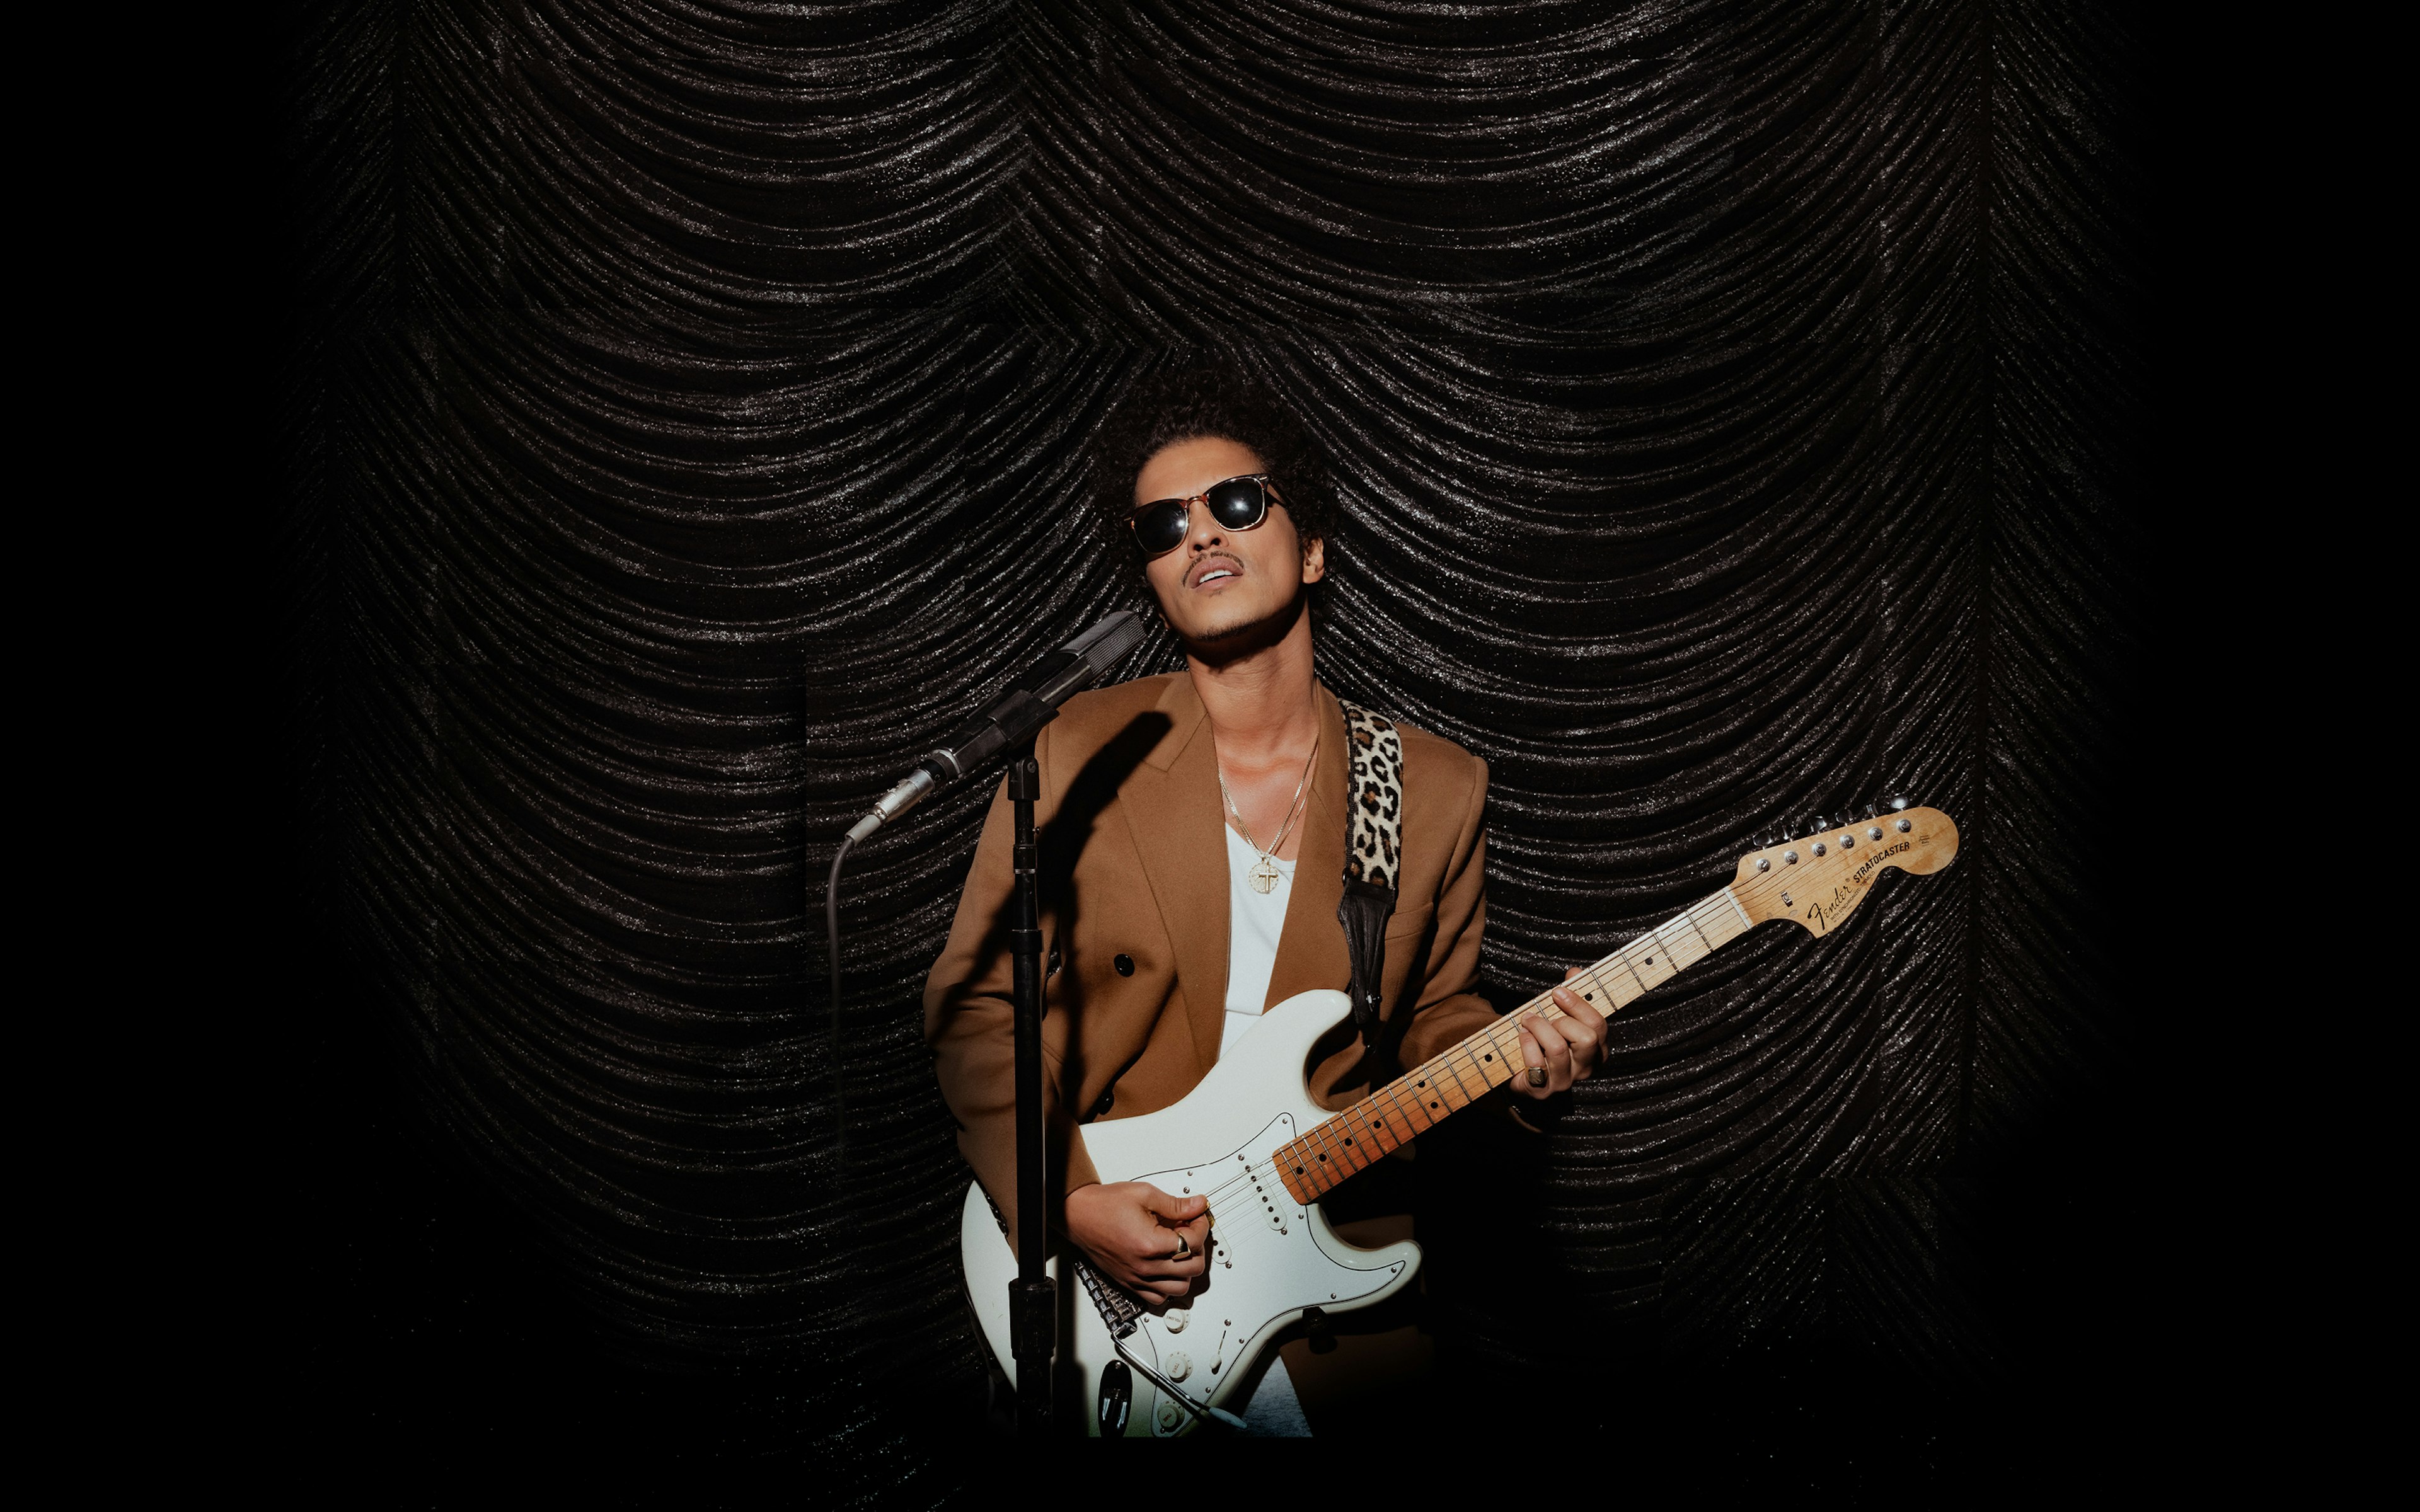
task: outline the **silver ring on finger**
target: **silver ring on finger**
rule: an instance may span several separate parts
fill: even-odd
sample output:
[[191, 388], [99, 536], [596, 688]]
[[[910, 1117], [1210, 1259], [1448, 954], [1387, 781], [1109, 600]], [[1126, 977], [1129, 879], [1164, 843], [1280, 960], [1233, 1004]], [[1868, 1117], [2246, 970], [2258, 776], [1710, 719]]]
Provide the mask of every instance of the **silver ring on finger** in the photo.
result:
[[1192, 1253], [1188, 1236], [1181, 1232], [1178, 1235], [1178, 1247], [1170, 1258], [1173, 1261], [1181, 1261], [1189, 1257]]
[[1543, 1088], [1548, 1085], [1549, 1077], [1548, 1072], [1544, 1067], [1530, 1067], [1527, 1074], [1528, 1084], [1534, 1088]]

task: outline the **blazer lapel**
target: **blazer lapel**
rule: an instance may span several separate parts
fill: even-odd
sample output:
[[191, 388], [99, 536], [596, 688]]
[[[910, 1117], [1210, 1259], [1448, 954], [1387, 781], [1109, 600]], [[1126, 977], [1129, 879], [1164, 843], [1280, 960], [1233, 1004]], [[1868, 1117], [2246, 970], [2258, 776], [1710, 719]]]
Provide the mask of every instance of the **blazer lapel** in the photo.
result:
[[[1214, 738], [1188, 673], [1179, 671], [1156, 705], [1171, 720], [1169, 732], [1123, 783], [1117, 807], [1124, 812], [1170, 941], [1200, 1069], [1205, 1072], [1215, 1063], [1221, 1040], [1229, 952], [1229, 883]], [[1342, 852], [1339, 848], [1335, 869], [1341, 873]]]
[[1289, 902], [1264, 1009], [1300, 993], [1319, 988], [1345, 989], [1350, 973], [1338, 910], [1341, 902], [1346, 842], [1345, 806], [1349, 769], [1346, 729], [1338, 699], [1322, 686], [1317, 690], [1321, 721], [1320, 750], [1307, 804]]

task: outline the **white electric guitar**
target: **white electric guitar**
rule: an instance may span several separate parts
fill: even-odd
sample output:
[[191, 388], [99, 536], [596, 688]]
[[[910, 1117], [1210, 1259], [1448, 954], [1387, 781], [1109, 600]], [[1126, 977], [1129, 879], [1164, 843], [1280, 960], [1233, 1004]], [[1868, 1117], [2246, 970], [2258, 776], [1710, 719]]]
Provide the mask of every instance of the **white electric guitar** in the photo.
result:
[[[1527, 1013], [1563, 1016], [1544, 994], [1340, 1113], [1328, 1113], [1310, 1100], [1304, 1073], [1313, 1045], [1349, 1014], [1345, 993], [1315, 990], [1282, 1001], [1182, 1101], [1156, 1113], [1085, 1125], [1082, 1140], [1103, 1181], [1143, 1180], [1173, 1196], [1206, 1195], [1214, 1219], [1207, 1273], [1183, 1305], [1154, 1311], [1079, 1258], [1075, 1268], [1084, 1297], [1061, 1285], [1059, 1367], [1078, 1377], [1090, 1433], [1169, 1438], [1192, 1432], [1206, 1419], [1233, 1423], [1229, 1407], [1246, 1401], [1273, 1343], [1313, 1314], [1370, 1307], [1411, 1281], [1420, 1252], [1410, 1241], [1368, 1250], [1340, 1241], [1317, 1204], [1322, 1194], [1524, 1070], [1516, 1022]], [[1821, 936], [1850, 914], [1885, 869], [1931, 874], [1954, 859], [1959, 833], [1946, 813], [1900, 802], [1861, 819], [1764, 848], [1743, 858], [1733, 882], [1593, 964], [1565, 985], [1601, 1014], [1609, 1015], [1759, 923], [1787, 918]], [[1015, 1381], [1007, 1297], [1016, 1269], [1014, 1249], [981, 1186], [972, 1185], [962, 1209], [962, 1262], [971, 1304], [995, 1361]], [[1052, 1277], [1064, 1281], [1063, 1255], [1051, 1260]]]

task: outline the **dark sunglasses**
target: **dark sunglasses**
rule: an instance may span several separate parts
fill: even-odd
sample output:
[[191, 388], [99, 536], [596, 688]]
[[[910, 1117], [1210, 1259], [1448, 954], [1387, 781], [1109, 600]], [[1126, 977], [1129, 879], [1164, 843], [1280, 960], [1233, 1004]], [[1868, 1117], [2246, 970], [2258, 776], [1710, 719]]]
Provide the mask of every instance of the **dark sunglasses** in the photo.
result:
[[1191, 498], [1159, 500], [1139, 506], [1128, 518], [1139, 545], [1148, 558], [1156, 558], [1181, 546], [1189, 532], [1192, 502], [1202, 501], [1218, 525], [1232, 531], [1250, 530], [1263, 524], [1275, 491], [1265, 473], [1228, 477]]

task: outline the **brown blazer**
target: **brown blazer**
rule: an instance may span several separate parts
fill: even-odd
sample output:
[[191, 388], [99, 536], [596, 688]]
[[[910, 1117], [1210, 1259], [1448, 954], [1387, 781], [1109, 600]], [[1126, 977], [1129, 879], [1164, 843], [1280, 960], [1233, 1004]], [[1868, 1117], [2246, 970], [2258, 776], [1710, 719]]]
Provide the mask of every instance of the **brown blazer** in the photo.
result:
[[[1075, 697], [1036, 741], [1047, 988], [1044, 1023], [1046, 1119], [1058, 1194], [1098, 1180], [1078, 1125], [1163, 1109], [1189, 1093], [1215, 1062], [1222, 1032], [1229, 949], [1229, 876], [1213, 737], [1190, 676], [1178, 671]], [[1399, 723], [1404, 752], [1402, 888], [1385, 943], [1383, 1003], [1393, 1013], [1416, 957], [1426, 972], [1400, 1057], [1412, 1065], [1493, 1021], [1493, 1010], [1473, 993], [1482, 929], [1484, 763], [1448, 741]], [[1003, 787], [991, 807], [946, 947], [925, 983], [925, 1027], [966, 1157], [1014, 1228], [1015, 1173], [1011, 963], [1005, 939], [1012, 899], [1011, 810]], [[1349, 970], [1338, 912], [1345, 851], [1346, 730], [1337, 699], [1318, 688], [1323, 731], [1292, 890], [1266, 1005], [1313, 988], [1345, 989]], [[1342, 1106], [1367, 1091], [1335, 1085], [1361, 1057], [1348, 1026], [1318, 1055], [1311, 1088], [1325, 1106]]]

